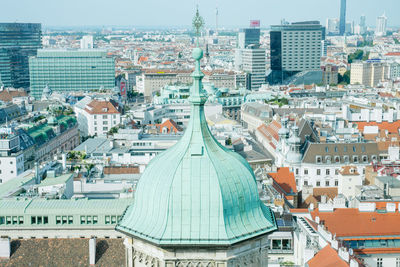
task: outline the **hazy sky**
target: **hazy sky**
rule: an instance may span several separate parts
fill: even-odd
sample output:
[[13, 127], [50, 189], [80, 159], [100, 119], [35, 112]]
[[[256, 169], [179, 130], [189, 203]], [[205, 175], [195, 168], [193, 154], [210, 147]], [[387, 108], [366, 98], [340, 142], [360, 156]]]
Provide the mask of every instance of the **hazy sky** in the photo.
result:
[[[340, 0], [224, 0], [92, 0], [0, 0], [1, 11], [0, 22], [38, 22], [46, 26], [115, 25], [154, 26], [163, 26], [190, 25], [194, 12], [197, 3], [200, 11], [206, 22], [206, 26], [215, 26], [215, 9], [218, 4], [220, 26], [247, 26], [250, 19], [260, 19], [263, 27], [273, 24], [279, 24], [282, 17], [288, 21], [309, 20], [320, 20], [324, 26], [327, 18], [339, 17]], [[388, 19], [388, 25], [400, 25], [400, 0], [347, 0], [347, 19], [359, 23], [359, 18], [362, 14], [366, 15], [368, 25], [375, 26], [376, 17], [386, 12]]]

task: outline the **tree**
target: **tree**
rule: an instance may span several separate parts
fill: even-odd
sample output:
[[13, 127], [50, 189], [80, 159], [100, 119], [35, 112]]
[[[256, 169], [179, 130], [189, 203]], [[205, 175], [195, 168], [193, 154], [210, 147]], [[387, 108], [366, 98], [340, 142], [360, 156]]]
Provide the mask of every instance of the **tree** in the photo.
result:
[[338, 79], [338, 83], [344, 85], [350, 84], [350, 70], [349, 70], [347, 71], [343, 74], [344, 75], [339, 74]]
[[358, 60], [362, 60], [364, 52], [362, 51], [364, 50], [357, 50], [353, 53], [348, 55], [348, 63], [350, 63], [350, 65], [353, 61]]

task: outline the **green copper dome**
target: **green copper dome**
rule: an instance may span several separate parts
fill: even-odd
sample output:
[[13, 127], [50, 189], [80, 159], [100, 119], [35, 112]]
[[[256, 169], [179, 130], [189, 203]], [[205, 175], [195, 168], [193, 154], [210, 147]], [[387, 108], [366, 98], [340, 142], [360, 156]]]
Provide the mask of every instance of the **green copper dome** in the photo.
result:
[[191, 118], [184, 135], [176, 145], [154, 158], [147, 167], [138, 184], [134, 203], [126, 211], [116, 229], [129, 235], [144, 239], [158, 245], [228, 245], [276, 230], [275, 220], [272, 212], [260, 201], [254, 174], [246, 160], [236, 153], [228, 150], [218, 143], [209, 130], [204, 113], [204, 105], [206, 98], [202, 93], [202, 85], [201, 81], [204, 75], [200, 69], [200, 63], [203, 53], [200, 48], [194, 48], [193, 57], [196, 61], [196, 68], [192, 75], [194, 79], [190, 97], [191, 107]]

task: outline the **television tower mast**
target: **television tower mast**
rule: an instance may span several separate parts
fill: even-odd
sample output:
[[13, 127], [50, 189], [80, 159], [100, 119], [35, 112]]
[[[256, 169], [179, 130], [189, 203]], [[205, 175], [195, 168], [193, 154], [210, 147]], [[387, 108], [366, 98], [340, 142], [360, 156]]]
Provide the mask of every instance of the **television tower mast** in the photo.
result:
[[216, 0], [216, 36], [218, 36], [218, 5]]

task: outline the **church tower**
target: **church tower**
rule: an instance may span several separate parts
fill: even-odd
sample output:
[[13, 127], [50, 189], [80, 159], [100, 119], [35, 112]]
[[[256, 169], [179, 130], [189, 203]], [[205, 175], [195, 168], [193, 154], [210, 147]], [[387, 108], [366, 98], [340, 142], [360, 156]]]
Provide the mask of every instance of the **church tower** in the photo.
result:
[[[233, 267], [241, 266], [262, 267], [267, 266], [267, 250], [268, 234], [277, 229], [273, 212], [260, 201], [255, 176], [248, 162], [238, 154], [223, 147], [213, 136], [208, 127], [204, 113], [204, 105], [207, 99], [203, 92], [202, 81], [204, 75], [199, 67], [204, 52], [197, 46], [192, 53], [195, 63], [195, 69], [192, 75], [194, 81], [190, 91], [191, 115], [190, 120], [184, 135], [176, 145], [154, 158], [147, 167], [138, 184], [134, 202], [125, 212], [116, 229], [126, 235], [125, 245], [127, 254], [127, 266], [142, 267], [148, 266], [161, 267], [201, 266], [208, 267]], [[198, 35], [203, 22], [197, 10], [193, 23]]]

